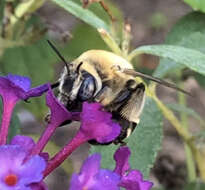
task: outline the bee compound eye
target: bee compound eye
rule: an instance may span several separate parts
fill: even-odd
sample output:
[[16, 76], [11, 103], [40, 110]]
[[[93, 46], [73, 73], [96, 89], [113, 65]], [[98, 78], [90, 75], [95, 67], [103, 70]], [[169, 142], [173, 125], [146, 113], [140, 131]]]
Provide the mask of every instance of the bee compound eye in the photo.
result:
[[78, 98], [80, 101], [84, 101], [88, 100], [93, 97], [94, 92], [95, 94], [96, 87], [95, 80], [93, 76], [88, 73], [86, 73], [83, 77], [84, 79], [79, 90], [78, 94]]

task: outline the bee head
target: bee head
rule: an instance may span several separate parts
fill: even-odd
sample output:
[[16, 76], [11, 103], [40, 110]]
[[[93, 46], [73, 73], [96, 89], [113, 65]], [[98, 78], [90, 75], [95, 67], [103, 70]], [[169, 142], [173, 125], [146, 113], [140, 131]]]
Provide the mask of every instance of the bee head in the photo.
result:
[[[84, 58], [80, 58], [71, 63], [68, 64], [64, 58], [53, 44], [48, 40], [47, 41], [48, 43], [55, 52], [64, 63], [65, 65], [64, 69], [58, 82], [59, 86], [59, 99], [67, 108], [72, 107], [76, 107], [75, 103], [79, 102], [88, 101], [92, 99], [94, 94], [96, 94], [96, 83], [95, 76], [93, 76], [90, 72], [86, 71], [86, 67], [85, 69], [81, 69], [82, 65], [84, 65]], [[95, 71], [94, 74], [96, 74]], [[93, 70], [92, 68], [91, 71]]]
[[69, 71], [65, 66], [59, 80], [60, 83], [59, 88], [59, 92], [60, 100], [68, 109], [72, 109], [72, 107], [77, 108], [81, 107], [82, 102], [87, 101], [91, 101], [93, 98], [96, 92], [97, 86], [97, 82], [95, 78], [91, 73], [87, 71], [82, 67], [86, 62], [79, 61], [81, 62], [77, 63], [74, 61], [68, 65], [69, 69]]

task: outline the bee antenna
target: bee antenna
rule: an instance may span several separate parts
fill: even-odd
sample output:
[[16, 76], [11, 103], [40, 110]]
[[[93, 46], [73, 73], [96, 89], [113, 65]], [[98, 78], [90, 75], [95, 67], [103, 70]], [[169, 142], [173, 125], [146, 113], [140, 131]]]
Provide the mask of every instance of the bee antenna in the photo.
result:
[[140, 77], [153, 81], [157, 83], [165, 86], [176, 90], [188, 95], [192, 97], [194, 96], [190, 93], [176, 86], [176, 85], [169, 82], [163, 80], [159, 78], [150, 76], [139, 72], [135, 71], [131, 69], [126, 69], [125, 68], [124, 73], [131, 75], [135, 77]]
[[50, 40], [47, 40], [47, 41], [50, 46], [55, 52], [63, 62], [64, 63], [68, 73], [70, 72], [68, 64], [65, 59], [61, 54], [59, 51], [60, 50], [56, 50], [58, 49], [52, 44]]

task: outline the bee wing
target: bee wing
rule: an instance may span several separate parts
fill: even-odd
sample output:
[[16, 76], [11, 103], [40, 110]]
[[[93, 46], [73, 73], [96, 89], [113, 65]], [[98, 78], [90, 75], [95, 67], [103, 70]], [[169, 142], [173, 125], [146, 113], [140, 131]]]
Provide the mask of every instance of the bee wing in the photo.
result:
[[124, 68], [123, 73], [134, 76], [135, 77], [141, 77], [155, 82], [170, 88], [177, 90], [186, 94], [190, 96], [191, 96], [193, 95], [188, 92], [178, 87], [174, 84], [170, 83], [159, 78], [150, 76], [139, 72], [135, 71], [131, 69], [125, 69]]
[[145, 100], [145, 87], [143, 83], [140, 83], [137, 87], [135, 91], [132, 92], [131, 96], [123, 107], [121, 111], [120, 112], [121, 116], [128, 120], [128, 121], [133, 122], [137, 124], [139, 123], [139, 118], [144, 106]]

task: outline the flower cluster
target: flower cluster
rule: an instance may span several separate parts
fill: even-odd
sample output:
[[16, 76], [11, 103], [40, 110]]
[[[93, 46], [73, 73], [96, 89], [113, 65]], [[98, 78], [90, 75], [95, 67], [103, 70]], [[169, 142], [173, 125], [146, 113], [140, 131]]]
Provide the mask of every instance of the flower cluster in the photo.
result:
[[102, 190], [106, 189], [107, 190], [120, 190], [120, 187], [124, 187], [127, 190], [150, 190], [153, 184], [152, 183], [148, 181], [144, 181], [141, 172], [137, 170], [131, 170], [129, 164], [130, 151], [128, 147], [120, 147], [116, 152], [114, 156], [114, 158], [116, 162], [116, 167], [113, 171], [106, 169], [100, 169], [100, 162], [101, 156], [98, 154], [93, 154], [92, 156], [88, 157], [86, 161], [84, 163], [79, 174], [73, 174], [71, 181], [71, 185], [70, 190], [82, 189]]
[[[112, 115], [104, 110], [99, 103], [83, 103], [82, 112], [70, 112], [57, 100], [52, 91], [50, 84], [45, 84], [34, 88], [30, 88], [31, 82], [29, 78], [10, 74], [5, 77], [0, 77], [0, 94], [2, 98], [3, 106], [3, 111], [1, 123], [0, 134], [0, 189], [9, 190], [48, 190], [43, 180], [46, 177], [64, 161], [70, 154], [82, 144], [91, 140], [94, 140], [100, 143], [106, 143], [111, 141], [119, 136], [121, 128], [118, 123], [112, 121]], [[85, 190], [99, 190], [103, 189], [114, 190], [119, 190], [121, 186], [128, 190], [149, 190], [153, 184], [147, 181], [143, 181], [142, 175], [139, 171], [130, 169], [129, 162], [130, 151], [128, 147], [121, 147], [116, 152], [114, 156], [116, 163], [116, 167], [113, 171], [100, 168], [100, 160], [101, 158], [99, 154], [95, 154], [89, 157], [84, 163], [79, 174], [73, 174], [71, 181], [70, 190]], [[18, 135], [13, 138], [9, 144], [7, 141], [8, 131], [13, 110], [16, 104], [20, 100], [26, 101], [30, 98], [40, 96], [44, 93], [46, 93], [46, 103], [50, 110], [50, 118], [46, 128], [39, 139], [36, 143], [29, 137]], [[81, 122], [81, 125], [78, 131], [71, 141], [66, 144], [58, 153], [51, 158], [49, 158], [49, 154], [42, 151], [58, 127], [67, 120], [76, 120]]]
[[12, 139], [12, 140], [10, 145], [4, 145], [0, 146], [0, 161], [1, 165], [0, 174], [0, 189], [9, 190], [19, 190], [17, 189], [26, 190], [35, 189], [31, 187], [35, 185], [37, 190], [38, 188], [39, 190], [43, 183], [43, 182], [40, 181], [43, 179], [43, 171], [45, 170], [46, 166], [46, 162], [44, 158], [42, 156], [38, 155], [32, 156], [29, 160], [25, 161], [27, 158], [32, 147], [35, 145], [32, 139], [28, 137], [21, 136], [17, 136]]

